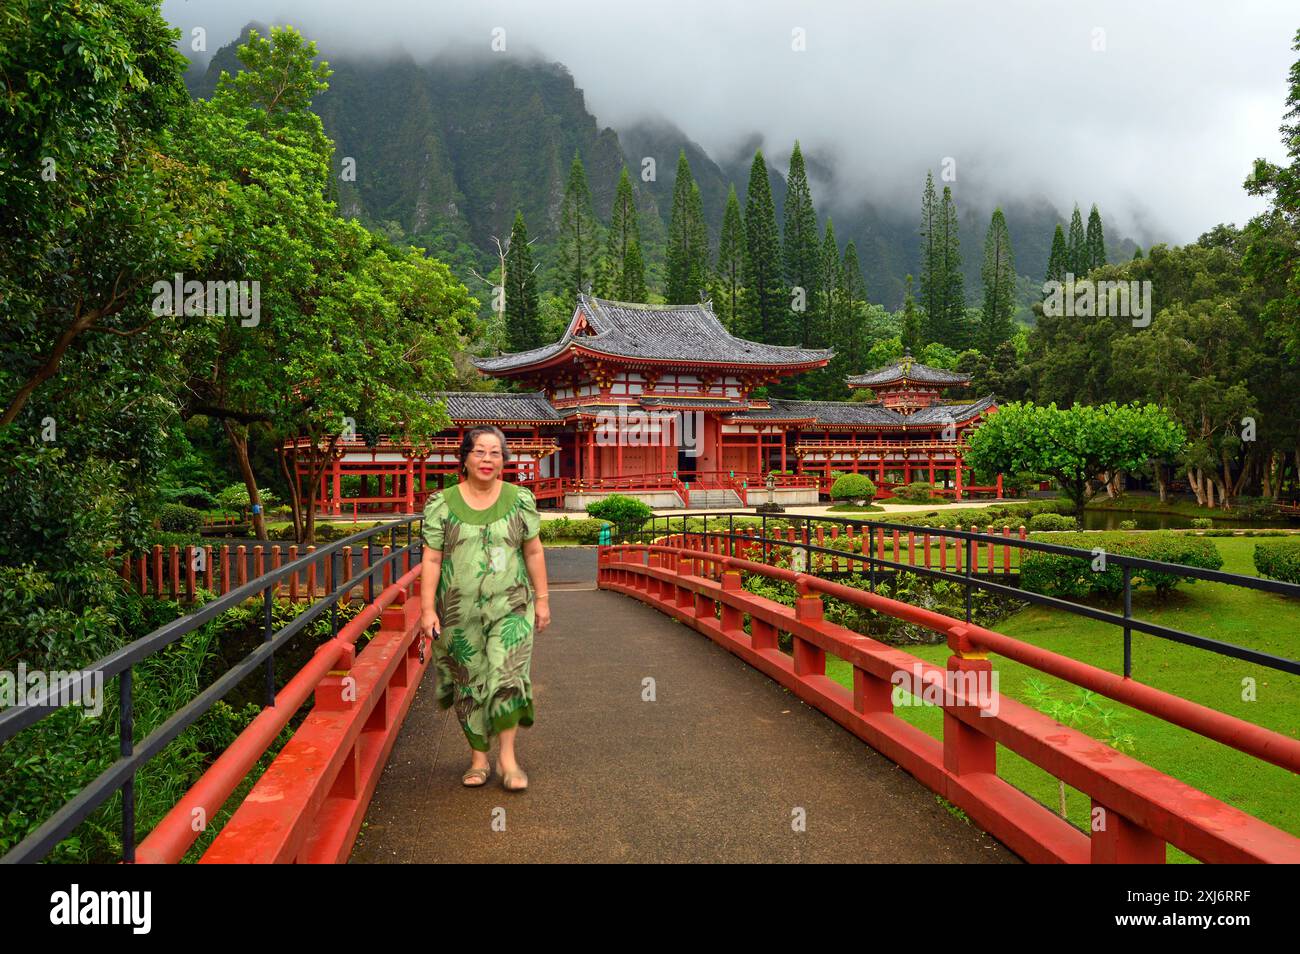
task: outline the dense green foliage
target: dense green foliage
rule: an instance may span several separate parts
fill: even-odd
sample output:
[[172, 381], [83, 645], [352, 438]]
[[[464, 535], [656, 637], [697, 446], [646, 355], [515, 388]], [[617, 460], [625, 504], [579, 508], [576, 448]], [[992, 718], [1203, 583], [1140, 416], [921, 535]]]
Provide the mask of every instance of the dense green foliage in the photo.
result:
[[[1123, 568], [1117, 561], [1103, 559], [1108, 555], [1120, 555], [1211, 570], [1221, 570], [1224, 561], [1211, 541], [1197, 536], [1163, 531], [1139, 533], [1114, 532], [1034, 535], [1031, 539], [1079, 549], [1081, 553], [1073, 555], [1026, 551], [1021, 560], [1020, 584], [1024, 589], [1052, 596], [1114, 598], [1124, 593]], [[1194, 578], [1182, 576], [1177, 573], [1136, 567], [1131, 570], [1131, 587], [1153, 589], [1161, 598], [1182, 582], [1195, 582]]]
[[1284, 539], [1273, 540], [1257, 543], [1254, 552], [1254, 564], [1260, 575], [1284, 582], [1300, 584], [1300, 538], [1289, 537]]

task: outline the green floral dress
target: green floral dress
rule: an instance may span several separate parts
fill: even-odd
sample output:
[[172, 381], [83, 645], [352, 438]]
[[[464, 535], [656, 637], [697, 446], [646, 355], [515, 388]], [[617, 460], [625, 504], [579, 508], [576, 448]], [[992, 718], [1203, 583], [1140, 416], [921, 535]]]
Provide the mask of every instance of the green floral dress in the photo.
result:
[[491, 736], [516, 725], [531, 726], [534, 720], [530, 667], [535, 618], [534, 594], [522, 554], [522, 543], [539, 535], [540, 519], [532, 492], [512, 483], [503, 483], [497, 502], [482, 511], [471, 508], [463, 498], [458, 484], [430, 497], [424, 512], [423, 537], [426, 546], [443, 552], [436, 598], [436, 610], [441, 626], [441, 637], [434, 642], [433, 655], [437, 679], [437, 701], [441, 708], [455, 707], [456, 715], [472, 748], [488, 752]]

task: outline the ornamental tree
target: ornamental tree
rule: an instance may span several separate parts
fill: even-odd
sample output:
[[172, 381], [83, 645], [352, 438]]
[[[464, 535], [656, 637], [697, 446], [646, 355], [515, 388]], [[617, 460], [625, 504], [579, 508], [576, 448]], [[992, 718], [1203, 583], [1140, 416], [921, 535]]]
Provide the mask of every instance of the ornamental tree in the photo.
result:
[[1119, 470], [1134, 471], [1153, 459], [1173, 457], [1182, 451], [1187, 439], [1184, 429], [1155, 404], [1118, 405], [1113, 402], [1099, 406], [1077, 405], [1064, 410], [1053, 403], [1046, 406], [1015, 402], [1002, 407], [970, 436], [966, 461], [977, 470], [990, 473], [1036, 473], [1054, 477], [1080, 516], [1088, 501], [1095, 495], [1104, 476]]

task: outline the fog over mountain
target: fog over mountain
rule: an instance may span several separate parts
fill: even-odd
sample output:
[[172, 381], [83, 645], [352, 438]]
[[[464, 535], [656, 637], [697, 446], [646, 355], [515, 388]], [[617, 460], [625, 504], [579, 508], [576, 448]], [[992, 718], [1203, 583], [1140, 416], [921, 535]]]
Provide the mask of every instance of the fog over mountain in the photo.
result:
[[[965, 212], [984, 219], [995, 204], [1047, 205], [1066, 215], [1074, 202], [1100, 205], [1110, 233], [1141, 242], [1187, 242], [1220, 221], [1242, 223], [1262, 206], [1240, 187], [1255, 157], [1280, 158], [1279, 124], [1296, 20], [1294, 5], [1259, 2], [983, 2], [724, 2], [661, 0], [651, 4], [582, 2], [448, 3], [425, 0], [376, 0], [363, 4], [325, 0], [170, 0], [163, 5], [189, 56], [210, 56], [251, 20], [294, 24], [316, 41], [324, 58], [384, 58], [403, 51], [419, 62], [506, 57], [558, 61], [568, 68], [600, 125], [623, 131], [627, 153], [638, 143], [638, 130], [669, 123], [695, 142], [732, 178], [734, 164], [761, 143], [774, 167], [783, 170], [796, 137], [803, 146], [819, 211], [837, 216], [868, 206], [884, 218], [916, 219], [926, 169], [940, 170], [946, 156], [955, 160], [955, 191]], [[194, 26], [207, 30], [207, 54], [189, 50]]]

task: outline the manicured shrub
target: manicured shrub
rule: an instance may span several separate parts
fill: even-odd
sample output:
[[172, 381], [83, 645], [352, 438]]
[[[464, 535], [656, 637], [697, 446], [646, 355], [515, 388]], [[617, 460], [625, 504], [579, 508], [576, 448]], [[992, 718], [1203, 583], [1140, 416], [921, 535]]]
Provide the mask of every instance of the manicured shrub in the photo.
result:
[[933, 487], [932, 483], [921, 481], [914, 481], [896, 489], [894, 494], [904, 500], [920, 502], [927, 502], [931, 499]]
[[876, 488], [873, 482], [863, 474], [844, 474], [836, 479], [832, 485], [830, 495], [834, 500], [846, 500], [861, 501], [868, 503], [876, 496]]
[[1191, 520], [1191, 527], [1195, 529], [1210, 529], [1213, 525], [1213, 519], [1206, 517], [1198, 517]]
[[591, 517], [613, 523], [615, 536], [633, 532], [641, 527], [653, 514], [653, 509], [638, 498], [613, 493], [602, 500], [587, 504], [586, 511]]
[[1030, 531], [1073, 531], [1078, 529], [1078, 519], [1072, 516], [1054, 513], [1039, 513], [1030, 518], [1027, 526]]
[[1254, 563], [1257, 570], [1261, 575], [1278, 581], [1300, 584], [1300, 536], [1290, 536], [1285, 539], [1271, 540], [1255, 544]]
[[597, 544], [599, 540], [600, 528], [610, 522], [602, 520], [563, 517], [555, 520], [545, 520], [541, 522], [539, 535], [544, 542], [565, 541], [588, 545]]
[[1132, 519], [1120, 521], [1118, 528], [1123, 531], [1131, 531], [1137, 529], [1137, 521]]
[[158, 518], [159, 528], [164, 532], [197, 534], [201, 530], [203, 516], [201, 511], [178, 503], [163, 504], [158, 511]]
[[[1086, 551], [1078, 556], [1026, 551], [1021, 564], [1021, 587], [1027, 590], [1060, 597], [1117, 596], [1123, 592], [1123, 568], [1115, 561], [1104, 561], [1104, 569], [1094, 569], [1100, 562], [1097, 555], [1120, 555], [1133, 556], [1150, 560], [1216, 570], [1223, 566], [1222, 558], [1211, 540], [1191, 535], [1160, 531], [1139, 534], [1120, 532], [1053, 534], [1049, 536], [1034, 535], [1030, 538]], [[1162, 597], [1183, 581], [1195, 581], [1172, 572], [1134, 568], [1132, 572], [1132, 587], [1153, 589]]]

